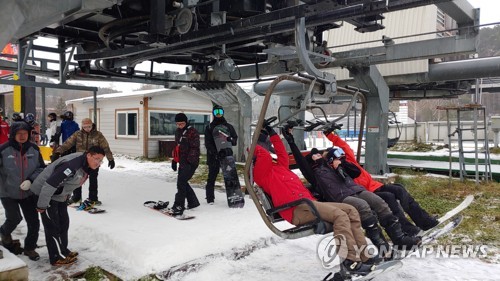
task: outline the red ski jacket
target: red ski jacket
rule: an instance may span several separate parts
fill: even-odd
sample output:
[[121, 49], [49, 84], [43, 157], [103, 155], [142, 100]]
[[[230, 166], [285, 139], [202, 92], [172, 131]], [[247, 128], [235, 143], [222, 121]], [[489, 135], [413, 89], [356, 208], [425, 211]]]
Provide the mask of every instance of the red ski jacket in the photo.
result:
[[354, 164], [360, 168], [361, 174], [353, 180], [354, 182], [362, 186], [370, 192], [374, 192], [384, 184], [374, 180], [368, 172], [362, 168], [356, 160], [354, 153], [348, 144], [337, 135], [333, 133], [331, 133], [326, 136], [334, 145], [339, 147], [344, 150], [346, 156], [346, 160]]
[[[253, 170], [253, 174], [254, 180], [267, 194], [271, 196], [274, 206], [282, 205], [302, 198], [306, 198], [312, 200], [316, 200], [304, 185], [296, 174], [289, 170], [289, 158], [283, 143], [278, 135], [272, 135], [270, 139], [278, 156], [277, 163], [274, 163], [270, 154], [266, 149], [259, 145], [256, 146], [255, 155], [256, 158]], [[295, 207], [283, 211], [279, 214], [291, 224]]]

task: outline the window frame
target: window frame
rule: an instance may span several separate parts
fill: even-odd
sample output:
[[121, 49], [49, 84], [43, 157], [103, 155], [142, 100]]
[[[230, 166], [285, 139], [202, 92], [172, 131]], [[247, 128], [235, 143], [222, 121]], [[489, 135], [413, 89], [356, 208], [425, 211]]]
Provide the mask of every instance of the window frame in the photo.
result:
[[[174, 129], [174, 134], [170, 135], [152, 135], [151, 132], [151, 113], [163, 113], [175, 115], [176, 114], [180, 112], [178, 111], [171, 110], [165, 109], [149, 109], [148, 112], [148, 125], [147, 123], [148, 129], [148, 138], [151, 139], [157, 139], [174, 138], [175, 136], [175, 131]], [[183, 112], [183, 113], [189, 116], [190, 115], [196, 115], [207, 116], [208, 121], [206, 122], [210, 123], [212, 120], [212, 116], [210, 112], [200, 111], [187, 111]], [[201, 136], [205, 130], [201, 131], [198, 130]], [[205, 126], [206, 124], [202, 125]]]
[[[128, 109], [116, 109], [115, 112], [115, 138], [118, 139], [139, 139], [140, 132], [139, 119], [139, 109], [137, 108], [132, 108]], [[119, 114], [126, 114], [126, 120], [128, 120], [128, 115], [131, 114], [136, 114], [136, 118], [135, 122], [136, 128], [136, 135], [120, 135], [119, 132], [119, 117], [118, 119]], [[127, 121], [125, 130], [128, 132], [128, 123]]]

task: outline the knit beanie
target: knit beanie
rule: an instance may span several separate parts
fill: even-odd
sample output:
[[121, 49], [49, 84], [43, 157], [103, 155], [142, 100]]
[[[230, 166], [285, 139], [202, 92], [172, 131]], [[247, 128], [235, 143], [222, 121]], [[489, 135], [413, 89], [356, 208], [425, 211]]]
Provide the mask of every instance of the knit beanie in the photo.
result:
[[175, 118], [175, 122], [187, 122], [188, 120], [187, 116], [183, 113], [180, 113], [176, 114]]

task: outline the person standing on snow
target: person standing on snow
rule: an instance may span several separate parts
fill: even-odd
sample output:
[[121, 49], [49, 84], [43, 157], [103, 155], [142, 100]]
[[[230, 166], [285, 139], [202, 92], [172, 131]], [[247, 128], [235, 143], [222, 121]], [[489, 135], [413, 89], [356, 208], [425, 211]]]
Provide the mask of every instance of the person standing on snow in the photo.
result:
[[56, 149], [60, 144], [61, 130], [61, 123], [58, 119], [57, 121], [57, 117], [56, 113], [51, 112], [53, 113], [49, 113], [47, 117], [48, 117], [49, 122], [50, 136], [49, 145], [52, 149]]
[[238, 136], [233, 126], [227, 122], [224, 116], [224, 111], [222, 107], [218, 105], [215, 105], [212, 112], [214, 117], [213, 121], [208, 125], [206, 126], [204, 134], [205, 136], [205, 144], [207, 152], [208, 177], [206, 187], [206, 199], [208, 204], [213, 204], [215, 199], [214, 192], [214, 187], [217, 176], [219, 173], [221, 165], [220, 160], [227, 155], [233, 155], [233, 152], [231, 148], [227, 148], [222, 151], [218, 151], [215, 141], [213, 133], [216, 126], [221, 127], [228, 132], [228, 135], [226, 141], [231, 143], [232, 146], [236, 146]]
[[[23, 216], [26, 221], [28, 230], [24, 243], [24, 254], [32, 260], [39, 260], [39, 255], [35, 250], [37, 246], [39, 227], [39, 219], [36, 210], [36, 203], [33, 194], [30, 190], [31, 184], [42, 171], [45, 165], [37, 145], [29, 141], [30, 129], [29, 125], [23, 121], [13, 122], [11, 128], [9, 141], [0, 146], [0, 199], [5, 211], [6, 220], [0, 228], [0, 235], [3, 246], [15, 254], [20, 254], [22, 250], [18, 244], [14, 243], [11, 234], [22, 220]], [[20, 208], [23, 215], [21, 216]]]
[[57, 266], [72, 264], [77, 260], [78, 252], [74, 252], [68, 249], [68, 233], [70, 221], [68, 214], [66, 201], [75, 189], [83, 185], [92, 171], [98, 169], [102, 162], [106, 152], [100, 147], [96, 146], [92, 146], [85, 152], [79, 152], [64, 156], [58, 159], [48, 166], [35, 180], [31, 186], [31, 191], [35, 194], [36, 206], [37, 211], [41, 214], [42, 222], [44, 226], [45, 238], [48, 250], [49, 260], [52, 265]]
[[[60, 146], [55, 151], [53, 155], [58, 158], [61, 155], [65, 154], [65, 152], [75, 147], [77, 152], [84, 152], [93, 146], [100, 146], [105, 152], [106, 157], [108, 160], [108, 167], [112, 170], [115, 166], [115, 162], [109, 144], [103, 134], [99, 131], [97, 131], [91, 119], [85, 117], [82, 121], [82, 129], [76, 132]], [[103, 204], [98, 199], [98, 182], [97, 180], [99, 168], [91, 171], [89, 175], [89, 198], [84, 203], [86, 208]], [[72, 197], [68, 200], [68, 204], [77, 203], [82, 199], [82, 191], [81, 187], [74, 190]]]
[[[363, 275], [369, 273], [372, 269], [372, 264], [375, 260], [365, 255], [366, 251], [361, 251], [361, 257], [357, 254], [356, 249], [364, 249], [367, 245], [365, 237], [361, 229], [361, 225], [359, 215], [355, 208], [347, 204], [328, 202], [318, 202], [311, 194], [296, 174], [289, 170], [289, 158], [283, 143], [274, 130], [269, 125], [265, 125], [265, 128], [258, 139], [263, 143], [270, 135], [270, 140], [278, 158], [277, 162], [273, 162], [270, 152], [265, 148], [259, 144], [256, 147], [254, 155], [254, 162], [253, 175], [255, 183], [259, 185], [271, 198], [274, 206], [280, 206], [303, 198], [311, 200], [318, 211], [322, 220], [326, 221], [333, 224], [334, 235], [344, 235], [347, 248], [347, 254], [340, 250], [339, 255], [343, 259], [342, 266], [351, 272]], [[307, 204], [303, 204], [278, 212], [285, 220], [294, 225], [302, 225], [315, 220], [316, 218]]]
[[[346, 161], [357, 166], [361, 174], [353, 179], [355, 183], [362, 186], [367, 190], [376, 194], [386, 201], [394, 215], [398, 217], [398, 219], [402, 226], [403, 231], [409, 235], [415, 235], [419, 233], [420, 229], [425, 230], [431, 229], [438, 224], [437, 219], [431, 216], [423, 209], [419, 205], [404, 187], [398, 184], [383, 184], [373, 179], [370, 174], [359, 165], [350, 146], [336, 134], [334, 133], [335, 127], [333, 123], [331, 127], [324, 131], [325, 136], [336, 146], [342, 149]], [[334, 159], [333, 155], [336, 150], [332, 148], [325, 157], [328, 159]], [[410, 217], [417, 226], [413, 225], [406, 217], [404, 213], [400, 208], [400, 204], [403, 209]]]
[[[76, 132], [80, 130], [79, 126], [74, 120], [74, 116], [73, 112], [69, 111], [65, 111], [64, 114], [60, 116], [63, 120], [61, 123], [61, 131], [62, 141], [63, 143], [72, 135]], [[71, 149], [65, 150], [66, 154], [70, 154], [76, 152], [76, 147], [72, 147]], [[51, 157], [51, 161], [54, 162], [60, 155], [53, 154]]]
[[188, 203], [188, 208], [191, 209], [198, 207], [200, 204], [195, 193], [188, 182], [192, 177], [199, 164], [200, 150], [200, 139], [198, 131], [189, 124], [187, 117], [184, 113], [177, 113], [175, 119], [177, 129], [175, 133], [175, 148], [173, 152], [174, 158], [172, 162], [172, 169], [177, 172], [177, 165], [178, 167], [177, 190], [174, 203], [170, 213], [175, 217], [182, 217], [184, 212], [186, 198]]

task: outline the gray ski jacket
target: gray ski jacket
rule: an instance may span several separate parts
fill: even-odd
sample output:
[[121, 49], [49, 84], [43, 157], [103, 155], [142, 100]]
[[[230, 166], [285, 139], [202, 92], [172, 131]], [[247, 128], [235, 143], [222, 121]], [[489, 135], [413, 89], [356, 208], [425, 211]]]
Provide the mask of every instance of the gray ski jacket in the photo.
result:
[[32, 183], [38, 175], [42, 172], [45, 165], [38, 146], [28, 141], [22, 144], [17, 142], [14, 140], [17, 130], [22, 129], [26, 130], [28, 125], [23, 122], [15, 122], [11, 128], [11, 134], [9, 141], [0, 146], [0, 198], [25, 199], [33, 194], [30, 190], [24, 191], [19, 187], [24, 180], [30, 180]]
[[59, 202], [65, 202], [75, 189], [83, 185], [87, 179], [89, 169], [86, 158], [86, 154], [82, 152], [77, 152], [60, 158], [48, 166], [35, 180], [31, 186], [31, 191], [39, 197], [37, 204], [37, 209], [47, 209], [51, 200]]

